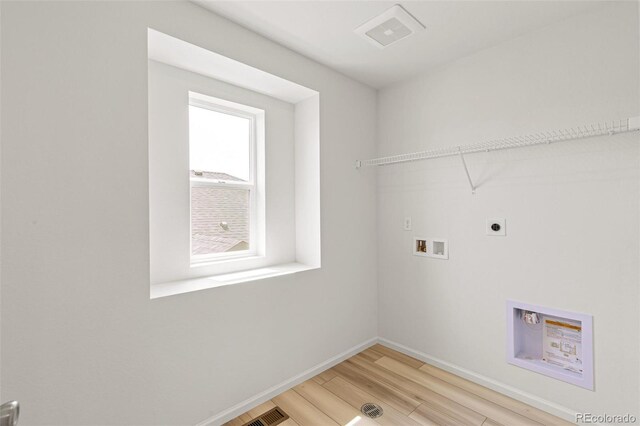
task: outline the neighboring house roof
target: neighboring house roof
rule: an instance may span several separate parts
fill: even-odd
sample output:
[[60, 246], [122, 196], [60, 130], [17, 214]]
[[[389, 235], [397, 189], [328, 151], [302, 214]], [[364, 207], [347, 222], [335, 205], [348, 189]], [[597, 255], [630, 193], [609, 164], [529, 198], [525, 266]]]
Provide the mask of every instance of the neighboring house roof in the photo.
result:
[[232, 238], [214, 236], [199, 234], [194, 234], [192, 237], [192, 254], [196, 255], [201, 254], [207, 254], [243, 250], [249, 250], [248, 242]]
[[193, 177], [197, 177], [209, 179], [223, 180], [227, 181], [231, 181], [246, 182], [241, 179], [226, 173], [219, 172], [215, 172], [196, 170], [191, 170], [189, 174]]
[[[248, 191], [236, 188], [218, 185], [212, 186], [207, 185], [201, 186], [192, 186], [191, 193], [191, 216], [192, 254], [196, 255], [237, 251], [249, 249], [249, 213], [250, 204]], [[243, 182], [240, 178], [222, 172], [190, 170], [191, 176], [199, 178], [222, 180], [230, 182]]]

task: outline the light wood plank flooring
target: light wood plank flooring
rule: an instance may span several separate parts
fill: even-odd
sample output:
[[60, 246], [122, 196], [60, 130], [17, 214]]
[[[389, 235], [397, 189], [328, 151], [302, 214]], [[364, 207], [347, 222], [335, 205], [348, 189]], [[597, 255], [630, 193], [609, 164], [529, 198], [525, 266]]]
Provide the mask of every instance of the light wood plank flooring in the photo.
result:
[[[328, 370], [289, 390], [227, 423], [226, 426], [240, 426], [277, 405], [291, 417], [280, 425], [287, 426], [383, 425], [394, 426], [441, 425], [512, 426], [567, 425], [573, 424], [528, 405], [381, 345], [375, 345]], [[371, 420], [360, 413], [360, 407], [367, 402], [372, 402], [381, 406], [385, 412], [382, 417]]]

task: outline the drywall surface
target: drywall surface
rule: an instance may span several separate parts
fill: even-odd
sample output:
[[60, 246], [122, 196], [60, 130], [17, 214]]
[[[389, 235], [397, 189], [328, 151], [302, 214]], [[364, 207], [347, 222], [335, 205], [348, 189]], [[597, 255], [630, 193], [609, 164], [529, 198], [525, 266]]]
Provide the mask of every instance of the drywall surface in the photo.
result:
[[[2, 394], [5, 399], [19, 399], [22, 404], [21, 425], [162, 425], [194, 424], [377, 335], [375, 179], [353, 170], [353, 159], [375, 155], [375, 95], [374, 91], [187, 2], [2, 2], [2, 202]], [[322, 269], [153, 300], [149, 300], [148, 140], [147, 136], [147, 27], [155, 29], [320, 91]]]
[[319, 228], [320, 220], [320, 201], [317, 195], [321, 184], [319, 180], [319, 156], [320, 113], [319, 108], [318, 95], [299, 102], [295, 106], [295, 122], [294, 126], [295, 144], [295, 160], [296, 168], [295, 197], [296, 201], [295, 212], [296, 261], [311, 266], [319, 267], [321, 255], [318, 251], [320, 245], [321, 233]]
[[[586, 411], [596, 414], [639, 414], [639, 338], [639, 135], [634, 134], [473, 155], [467, 158], [471, 175], [479, 187], [472, 196], [459, 158], [449, 158], [378, 168], [379, 290], [380, 336], [576, 411]], [[629, 2], [607, 6], [526, 35], [468, 57], [416, 79], [382, 90], [379, 95], [379, 155], [385, 155], [472, 143], [480, 141], [639, 115], [638, 4]], [[506, 364], [506, 299], [510, 299], [594, 315], [595, 392], [587, 390]], [[411, 236], [449, 238], [449, 261], [411, 256]], [[486, 218], [506, 218], [507, 237], [485, 236]], [[413, 231], [403, 231], [403, 217], [413, 217]]]

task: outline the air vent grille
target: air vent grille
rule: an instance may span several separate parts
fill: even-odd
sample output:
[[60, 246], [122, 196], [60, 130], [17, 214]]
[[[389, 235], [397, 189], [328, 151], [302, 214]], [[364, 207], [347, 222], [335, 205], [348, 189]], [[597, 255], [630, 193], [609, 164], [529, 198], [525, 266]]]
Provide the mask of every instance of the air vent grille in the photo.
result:
[[365, 415], [370, 418], [377, 418], [383, 415], [383, 410], [379, 405], [372, 403], [364, 403], [361, 408], [361, 412]]
[[396, 18], [392, 18], [366, 32], [365, 34], [379, 43], [384, 46], [386, 46], [407, 36], [413, 32]]
[[373, 18], [356, 28], [354, 32], [379, 48], [384, 48], [417, 32], [424, 30], [425, 26], [400, 5], [396, 5], [381, 14]]
[[275, 426], [290, 418], [280, 407], [276, 407], [262, 414], [256, 418], [243, 425], [244, 426]]

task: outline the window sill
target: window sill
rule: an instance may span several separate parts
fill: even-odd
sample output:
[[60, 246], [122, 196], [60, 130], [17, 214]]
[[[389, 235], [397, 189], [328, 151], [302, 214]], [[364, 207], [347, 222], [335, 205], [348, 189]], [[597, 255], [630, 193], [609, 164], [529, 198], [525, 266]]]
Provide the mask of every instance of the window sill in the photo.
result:
[[249, 282], [306, 271], [319, 268], [316, 266], [311, 266], [299, 263], [289, 263], [237, 272], [198, 278], [155, 284], [151, 286], [150, 294], [150, 298], [153, 299], [181, 294], [233, 284]]
[[[196, 261], [192, 261], [189, 268], [197, 268], [220, 264], [223, 263], [227, 263], [243, 261], [249, 261], [265, 259], [265, 256], [258, 255], [254, 254], [243, 254], [231, 257], [213, 258], [204, 259]], [[222, 275], [227, 275], [225, 274], [219, 274]]]

